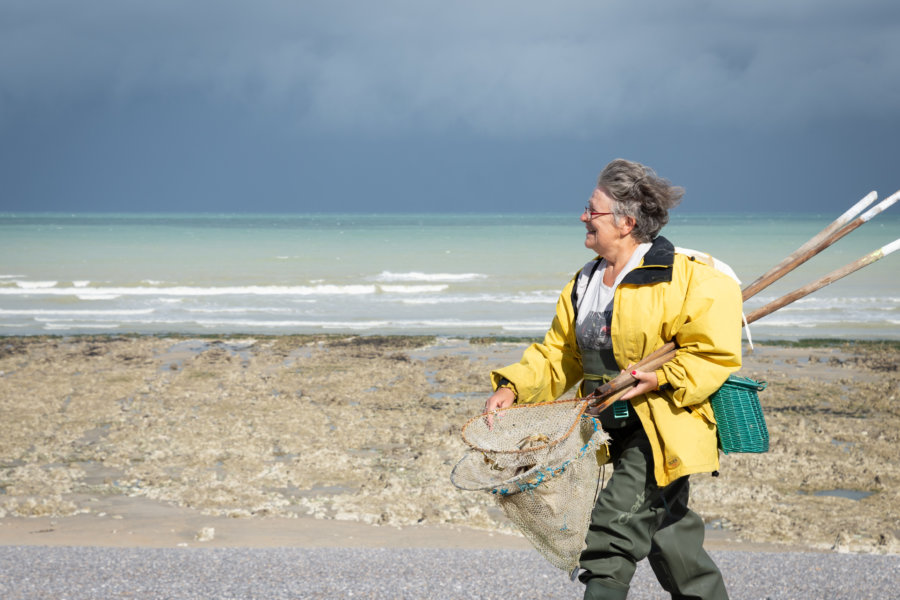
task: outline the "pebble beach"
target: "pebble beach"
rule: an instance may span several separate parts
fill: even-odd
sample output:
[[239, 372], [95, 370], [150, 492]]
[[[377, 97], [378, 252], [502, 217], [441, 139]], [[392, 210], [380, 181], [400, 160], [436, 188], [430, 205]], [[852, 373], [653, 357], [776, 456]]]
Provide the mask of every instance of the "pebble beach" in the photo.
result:
[[[488, 371], [516, 360], [528, 341], [404, 336], [287, 335], [246, 337], [136, 336], [7, 337], [0, 339], [0, 558], [3, 597], [59, 597], [26, 584], [46, 560], [19, 556], [76, 557], [65, 548], [86, 546], [116, 562], [154, 550], [203, 561], [248, 555], [247, 561], [283, 560], [301, 565], [300, 548], [364, 553], [419, 548], [410, 562], [471, 565], [443, 569], [450, 582], [479, 576], [477, 552], [494, 551], [536, 562], [524, 572], [557, 580], [559, 597], [580, 597], [580, 588], [540, 558], [505, 519], [488, 494], [456, 490], [448, 474], [466, 449], [458, 433], [466, 420], [478, 414], [489, 391]], [[707, 546], [738, 574], [742, 560], [732, 553], [753, 553], [775, 564], [872, 559], [873, 572], [896, 571], [900, 549], [900, 465], [896, 460], [900, 428], [896, 342], [761, 343], [746, 353], [741, 375], [768, 383], [761, 397], [771, 438], [769, 453], [722, 455], [719, 477], [692, 477], [693, 508], [708, 522]], [[842, 596], [847, 579], [829, 575], [804, 578], [805, 584], [834, 594], [801, 593], [798, 588], [735, 587], [732, 597], [878, 597], [879, 576], [863, 577], [856, 596]], [[188, 587], [162, 594], [167, 597], [343, 597], [310, 580], [309, 594], [235, 587], [233, 594]], [[411, 587], [363, 597], [434, 597], [426, 588]], [[633, 597], [658, 597], [651, 572], [644, 594], [636, 586]], [[530, 597], [495, 590], [480, 597]], [[123, 597], [83, 591], [70, 597]], [[446, 597], [478, 597], [468, 590]], [[338, 574], [346, 560], [331, 560]]]

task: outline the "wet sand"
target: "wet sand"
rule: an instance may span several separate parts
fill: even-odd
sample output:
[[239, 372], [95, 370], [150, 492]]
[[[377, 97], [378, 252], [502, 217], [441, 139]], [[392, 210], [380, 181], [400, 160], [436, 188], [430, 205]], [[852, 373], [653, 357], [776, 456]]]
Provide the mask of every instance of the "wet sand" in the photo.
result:
[[[450, 471], [465, 449], [458, 433], [466, 420], [479, 412], [489, 391], [489, 369], [517, 360], [526, 341], [481, 343], [440, 338], [308, 336], [211, 338], [143, 337], [0, 337], [0, 545], [82, 545], [176, 547], [233, 546], [515, 548], [530, 547], [504, 519], [488, 494], [456, 490], [449, 481]], [[771, 438], [769, 453], [723, 455], [719, 478], [701, 474], [692, 478], [693, 506], [708, 523], [708, 546], [725, 548], [886, 553], [900, 553], [900, 405], [898, 395], [900, 344], [844, 344], [819, 347], [759, 346], [746, 356], [742, 374], [770, 384], [761, 395]]]

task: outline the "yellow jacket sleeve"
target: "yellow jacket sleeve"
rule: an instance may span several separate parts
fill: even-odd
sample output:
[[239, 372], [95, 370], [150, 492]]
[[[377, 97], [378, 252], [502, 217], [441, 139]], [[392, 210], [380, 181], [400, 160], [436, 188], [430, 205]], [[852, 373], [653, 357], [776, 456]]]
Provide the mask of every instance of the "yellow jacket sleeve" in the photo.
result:
[[575, 278], [563, 289], [557, 302], [555, 317], [542, 343], [534, 343], [525, 350], [520, 361], [491, 373], [492, 384], [495, 391], [501, 380], [505, 378], [511, 383], [517, 395], [517, 403], [549, 402], [557, 399], [582, 379], [583, 371], [575, 337], [574, 324], [575, 317], [570, 297]]
[[688, 270], [688, 287], [681, 310], [671, 329], [678, 347], [675, 358], [664, 364], [657, 373], [660, 383], [669, 383], [670, 389], [668, 395], [671, 402], [680, 407], [689, 406], [702, 402], [717, 390], [732, 373], [741, 367], [741, 331], [740, 326], [742, 301], [740, 289], [735, 281], [703, 265], [693, 264]]

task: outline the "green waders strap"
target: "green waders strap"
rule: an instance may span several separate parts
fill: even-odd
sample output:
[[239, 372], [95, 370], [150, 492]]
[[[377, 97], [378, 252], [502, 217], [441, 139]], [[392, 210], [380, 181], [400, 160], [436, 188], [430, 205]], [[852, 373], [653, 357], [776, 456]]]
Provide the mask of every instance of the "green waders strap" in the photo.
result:
[[584, 373], [582, 378], [586, 381], [598, 381], [601, 385], [610, 381], [613, 378], [609, 375], [605, 374], [599, 375], [601, 374]]
[[[630, 415], [629, 405], [628, 401], [618, 400], [612, 404], [610, 412], [612, 413], [614, 419], [627, 419]], [[596, 382], [597, 384], [591, 387], [594, 389], [610, 381], [613, 377], [608, 374], [603, 374], [583, 373], [583, 379], [587, 382]]]

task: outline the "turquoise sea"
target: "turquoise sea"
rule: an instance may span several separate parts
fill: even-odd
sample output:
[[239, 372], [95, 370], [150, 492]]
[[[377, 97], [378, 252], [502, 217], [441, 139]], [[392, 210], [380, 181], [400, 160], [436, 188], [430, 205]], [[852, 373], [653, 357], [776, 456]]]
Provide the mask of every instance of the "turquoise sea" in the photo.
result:
[[[365, 334], [434, 334], [450, 336], [540, 336], [549, 325], [560, 288], [592, 255], [583, 247], [584, 229], [576, 214], [512, 215], [365, 215], [11, 214], [0, 214], [0, 335], [114, 333], [260, 334], [342, 332]], [[900, 253], [890, 256], [752, 325], [753, 339], [819, 337], [900, 339]], [[839, 215], [681, 215], [675, 214], [662, 233], [677, 245], [708, 252], [732, 266], [746, 285], [795, 249]], [[885, 213], [745, 304], [747, 312], [899, 238], [900, 217]]]

